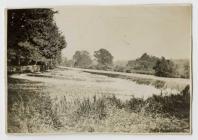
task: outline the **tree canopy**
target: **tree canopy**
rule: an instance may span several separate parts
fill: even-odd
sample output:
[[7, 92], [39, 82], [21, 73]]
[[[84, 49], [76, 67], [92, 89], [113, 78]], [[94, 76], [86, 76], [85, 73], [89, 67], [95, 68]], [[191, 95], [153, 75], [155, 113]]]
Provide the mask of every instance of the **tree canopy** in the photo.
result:
[[64, 37], [58, 29], [58, 28], [53, 18], [54, 14], [58, 12], [51, 10], [53, 9], [16, 9], [14, 10], [8, 10], [8, 52], [8, 65], [27, 65], [31, 63], [37, 64], [35, 63], [40, 62], [47, 62], [49, 61], [54, 64], [61, 61], [60, 60], [61, 50], [66, 47], [66, 42]]
[[98, 66], [106, 68], [104, 67], [107, 67], [114, 65], [113, 64], [113, 57], [109, 51], [105, 49], [101, 49], [99, 50], [94, 52], [94, 55], [98, 63]]
[[109, 51], [105, 49], [101, 49], [99, 50], [94, 52], [94, 56], [96, 57], [98, 63], [104, 65], [111, 65], [113, 62], [113, 57]]
[[154, 72], [153, 68], [156, 64], [157, 60], [160, 58], [153, 56], [152, 56], [146, 53], [143, 54], [143, 55], [135, 60], [129, 60], [127, 64], [127, 67], [132, 71], [140, 71], [144, 73], [153, 74], [154, 74]]
[[84, 51], [76, 51], [74, 55], [73, 56], [74, 66], [77, 67], [85, 68], [89, 67], [92, 63], [92, 62], [89, 52], [82, 50]]
[[157, 61], [155, 67], [154, 65], [155, 74], [156, 76], [167, 77], [173, 77], [175, 76], [175, 72], [176, 72], [174, 63], [170, 60], [168, 60], [163, 57]]

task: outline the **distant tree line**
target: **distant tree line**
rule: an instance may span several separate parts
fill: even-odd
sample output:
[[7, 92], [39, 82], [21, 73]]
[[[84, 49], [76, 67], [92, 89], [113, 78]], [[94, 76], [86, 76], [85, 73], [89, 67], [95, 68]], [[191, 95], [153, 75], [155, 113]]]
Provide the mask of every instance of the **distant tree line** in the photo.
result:
[[67, 58], [64, 58], [62, 65], [73, 67], [86, 68], [92, 69], [107, 70], [112, 70], [113, 68], [113, 57], [111, 53], [107, 50], [102, 48], [97, 51], [94, 52], [94, 60], [92, 60], [91, 56], [88, 51], [83, 50], [81, 51], [76, 51], [74, 55], [72, 60], [68, 60]]
[[128, 72], [136, 72], [148, 74], [152, 74], [156, 71], [153, 68], [155, 67], [156, 63], [159, 59], [158, 57], [148, 55], [147, 53], [144, 53], [141, 57], [136, 59], [137, 60], [129, 60], [127, 64]]
[[15, 66], [36, 65], [48, 65], [53, 66], [61, 62], [61, 50], [66, 47], [66, 42], [64, 37], [59, 30], [53, 18], [56, 12], [51, 9], [45, 8], [47, 9], [24, 9], [8, 10], [8, 24], [7, 28], [8, 34], [7, 33], [8, 38], [7, 51], [7, 56], [8, 66]]
[[134, 73], [149, 74], [158, 76], [163, 77], [174, 77], [189, 78], [190, 74], [190, 68], [189, 61], [185, 60], [169, 60], [164, 57], [159, 58], [159, 57], [152, 56], [145, 53], [140, 57], [134, 60], [130, 60], [125, 64], [124, 65], [113, 63], [113, 57], [111, 53], [107, 50], [105, 49], [101, 49], [99, 50], [94, 52], [93, 57], [94, 55], [94, 59], [91, 59], [91, 55], [86, 51], [76, 51], [73, 57], [73, 60], [67, 60], [65, 57], [65, 62], [64, 60], [63, 65], [73, 67], [86, 68], [90, 69], [107, 70], [119, 72]]
[[7, 60], [8, 66], [17, 66], [38, 65], [47, 67], [54, 67], [57, 63], [65, 66], [69, 66], [83, 68], [93, 69], [106, 70], [131, 73], [132, 72], [137, 73], [150, 74], [163, 77], [176, 77], [189, 78], [190, 74], [190, 66], [189, 61], [179, 60], [169, 60], [164, 57], [159, 58], [154, 56], [149, 55], [145, 53], [140, 57], [135, 60], [129, 60], [126, 65], [119, 65], [113, 62], [113, 56], [108, 50], [101, 48], [93, 53], [94, 59], [92, 59], [88, 51], [84, 50], [76, 51], [74, 55], [72, 60], [68, 60], [65, 58], [62, 59], [61, 54], [61, 50], [66, 47], [66, 43], [65, 38], [61, 33], [58, 28], [54, 20], [54, 16], [57, 12], [48, 8], [43, 9], [22, 9], [8, 10], [7, 39]]

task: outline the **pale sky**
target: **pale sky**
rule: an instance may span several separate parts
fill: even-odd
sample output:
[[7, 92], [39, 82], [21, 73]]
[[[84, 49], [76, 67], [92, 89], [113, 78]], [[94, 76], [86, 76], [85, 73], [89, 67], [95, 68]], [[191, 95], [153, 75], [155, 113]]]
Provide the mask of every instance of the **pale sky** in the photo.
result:
[[191, 46], [191, 6], [163, 6], [155, 5], [157, 6], [148, 5], [146, 6], [141, 5], [137, 6], [75, 6], [59, 7], [55, 8], [59, 13], [55, 15], [55, 20], [62, 33], [66, 36], [67, 46], [61, 53], [68, 58], [72, 58], [72, 57], [76, 50], [87, 50], [92, 56], [94, 51], [104, 48], [110, 51], [114, 58], [114, 60], [130, 60], [139, 57], [146, 52], [151, 55], [157, 56], [159, 57], [164, 56], [167, 58], [175, 59], [190, 58]]

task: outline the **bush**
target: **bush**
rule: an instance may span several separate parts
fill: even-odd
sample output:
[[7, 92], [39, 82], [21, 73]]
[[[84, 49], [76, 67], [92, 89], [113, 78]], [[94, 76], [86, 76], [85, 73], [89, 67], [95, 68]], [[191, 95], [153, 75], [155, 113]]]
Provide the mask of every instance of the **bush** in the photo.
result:
[[125, 106], [125, 108], [131, 111], [132, 112], [136, 112], [136, 113], [141, 111], [143, 106], [144, 106], [144, 100], [141, 98], [132, 98], [128, 101], [126, 101]]
[[189, 119], [190, 113], [190, 91], [189, 86], [190, 85], [186, 86], [184, 90], [179, 94], [175, 95], [164, 96], [158, 95], [154, 95], [146, 100], [145, 102], [146, 106], [145, 108], [147, 112], [152, 113], [158, 113], [173, 116], [180, 118], [184, 118]]
[[167, 60], [163, 57], [157, 61], [155, 66], [152, 68], [155, 70], [155, 74], [156, 76], [165, 77], [175, 77], [176, 73], [176, 69], [174, 64], [171, 60]]

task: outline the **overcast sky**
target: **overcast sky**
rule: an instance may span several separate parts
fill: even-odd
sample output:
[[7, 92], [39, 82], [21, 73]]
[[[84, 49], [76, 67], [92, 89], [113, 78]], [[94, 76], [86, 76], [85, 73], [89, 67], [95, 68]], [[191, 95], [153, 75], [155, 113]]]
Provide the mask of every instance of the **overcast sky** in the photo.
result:
[[72, 57], [76, 50], [88, 50], [92, 56], [94, 51], [104, 48], [110, 51], [114, 57], [114, 60], [127, 60], [134, 59], [140, 56], [145, 52], [151, 55], [158, 56], [164, 56], [167, 58], [179, 59], [182, 58], [190, 58], [191, 38], [191, 6], [154, 6], [150, 5], [145, 6], [140, 6], [75, 6], [59, 7], [55, 8], [59, 13], [55, 15], [55, 20], [58, 26], [65, 36], [68, 44], [66, 48], [61, 53], [68, 58], [72, 58]]

